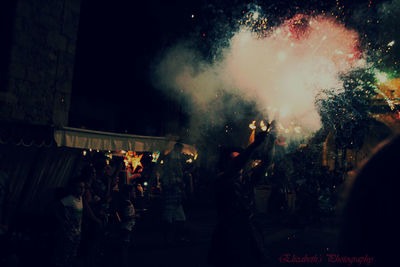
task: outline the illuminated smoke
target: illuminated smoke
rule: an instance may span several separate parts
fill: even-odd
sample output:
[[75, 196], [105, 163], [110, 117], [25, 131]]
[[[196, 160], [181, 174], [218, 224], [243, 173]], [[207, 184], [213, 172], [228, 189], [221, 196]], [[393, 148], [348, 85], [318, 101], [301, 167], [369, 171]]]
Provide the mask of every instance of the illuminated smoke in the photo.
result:
[[[244, 23], [230, 41], [230, 45], [222, 51], [222, 59], [211, 64], [201, 60], [199, 54], [192, 50], [189, 45], [178, 45], [170, 49], [157, 66], [157, 84], [160, 88], [173, 89], [190, 97], [197, 106], [193, 109], [203, 112], [213, 112], [209, 102], [216, 99], [221, 92], [237, 92], [245, 99], [256, 100], [261, 112], [267, 112], [269, 119], [277, 119], [285, 131], [286, 135], [303, 136], [319, 129], [321, 125], [320, 119], [314, 103], [316, 97], [322, 89], [331, 88], [342, 88], [338, 75], [342, 72], [346, 72], [355, 67], [361, 67], [364, 63], [358, 47], [358, 34], [329, 18], [325, 17], [309, 17], [299, 14], [278, 27], [270, 28], [264, 25], [257, 24], [258, 29], [263, 29], [262, 35]], [[256, 18], [262, 21], [267, 22], [265, 18]]]

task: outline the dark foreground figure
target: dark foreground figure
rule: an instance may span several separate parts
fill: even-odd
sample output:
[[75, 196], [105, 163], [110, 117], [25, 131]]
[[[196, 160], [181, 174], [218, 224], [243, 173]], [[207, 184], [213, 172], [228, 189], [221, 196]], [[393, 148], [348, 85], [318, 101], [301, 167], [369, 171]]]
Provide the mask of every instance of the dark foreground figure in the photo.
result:
[[254, 222], [253, 203], [254, 198], [253, 193], [253, 176], [248, 172], [244, 171], [245, 166], [254, 150], [265, 140], [268, 132], [261, 132], [256, 137], [254, 142], [240, 154], [232, 151], [231, 160], [225, 159], [231, 164], [217, 177], [216, 192], [216, 198], [218, 222], [213, 235], [209, 257], [209, 264], [213, 266], [255, 266], [265, 260], [263, 245], [261, 234], [257, 229]]
[[379, 146], [377, 151], [358, 171], [353, 184], [351, 187], [344, 212], [344, 220], [339, 242], [339, 249], [340, 255], [351, 257], [359, 257], [367, 255], [374, 258], [372, 265], [385, 267], [392, 266], [399, 266], [400, 260], [398, 256], [400, 224], [399, 215], [399, 199], [400, 174], [399, 170], [400, 158], [400, 136], [395, 137]]

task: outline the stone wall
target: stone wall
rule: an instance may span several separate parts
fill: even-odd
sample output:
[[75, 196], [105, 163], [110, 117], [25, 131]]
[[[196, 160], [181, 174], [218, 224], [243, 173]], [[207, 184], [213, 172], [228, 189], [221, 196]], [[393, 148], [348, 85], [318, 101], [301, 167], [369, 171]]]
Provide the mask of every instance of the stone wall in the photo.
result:
[[0, 93], [0, 119], [20, 121], [34, 124], [66, 126], [68, 122], [75, 54], [81, 4], [81, 0], [18, 0], [15, 17], [9, 69], [6, 90]]

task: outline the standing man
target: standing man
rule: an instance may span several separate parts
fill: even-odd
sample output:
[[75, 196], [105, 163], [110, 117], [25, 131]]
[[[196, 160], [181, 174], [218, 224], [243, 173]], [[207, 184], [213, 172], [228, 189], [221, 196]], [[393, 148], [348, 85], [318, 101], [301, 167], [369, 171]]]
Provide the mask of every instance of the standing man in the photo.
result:
[[167, 243], [171, 243], [175, 241], [185, 241], [184, 234], [184, 225], [186, 218], [182, 204], [184, 191], [183, 169], [182, 162], [182, 153], [183, 145], [180, 143], [176, 143], [173, 149], [164, 159], [164, 164], [160, 180], [163, 202], [163, 215], [162, 213], [165, 228], [164, 229], [165, 238]]
[[264, 163], [250, 170], [246, 170], [246, 166], [254, 150], [262, 144], [267, 136], [268, 132], [264, 131], [256, 135], [254, 142], [247, 147], [243, 152], [231, 151], [226, 156], [221, 162], [226, 166], [218, 176], [216, 182], [216, 200], [218, 221], [213, 236], [209, 256], [209, 264], [217, 267], [234, 266], [238, 267], [251, 266], [255, 266], [267, 259], [264, 249], [261, 235], [255, 225], [253, 209], [254, 207], [254, 185], [255, 179], [259, 174], [259, 168], [263, 168], [265, 173]]

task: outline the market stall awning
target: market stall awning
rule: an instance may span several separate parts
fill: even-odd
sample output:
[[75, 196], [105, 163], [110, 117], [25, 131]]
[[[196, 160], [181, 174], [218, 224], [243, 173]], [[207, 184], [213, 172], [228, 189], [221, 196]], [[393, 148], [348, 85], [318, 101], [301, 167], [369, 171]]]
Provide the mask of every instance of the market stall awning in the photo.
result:
[[11, 144], [19, 146], [29, 147], [33, 146], [38, 147], [50, 147], [55, 145], [53, 135], [53, 127], [45, 125], [39, 125], [29, 124], [21, 122], [14, 122], [0, 121], [0, 144]]
[[[144, 136], [127, 134], [123, 134], [91, 130], [67, 127], [64, 127], [54, 131], [54, 138], [58, 146], [61, 146], [84, 149], [90, 149], [108, 151], [116, 151], [120, 150], [142, 152], [162, 151], [169, 150], [177, 142], [164, 137]], [[196, 155], [197, 153], [196, 149], [192, 146], [185, 144], [184, 145], [183, 153], [188, 154]]]

